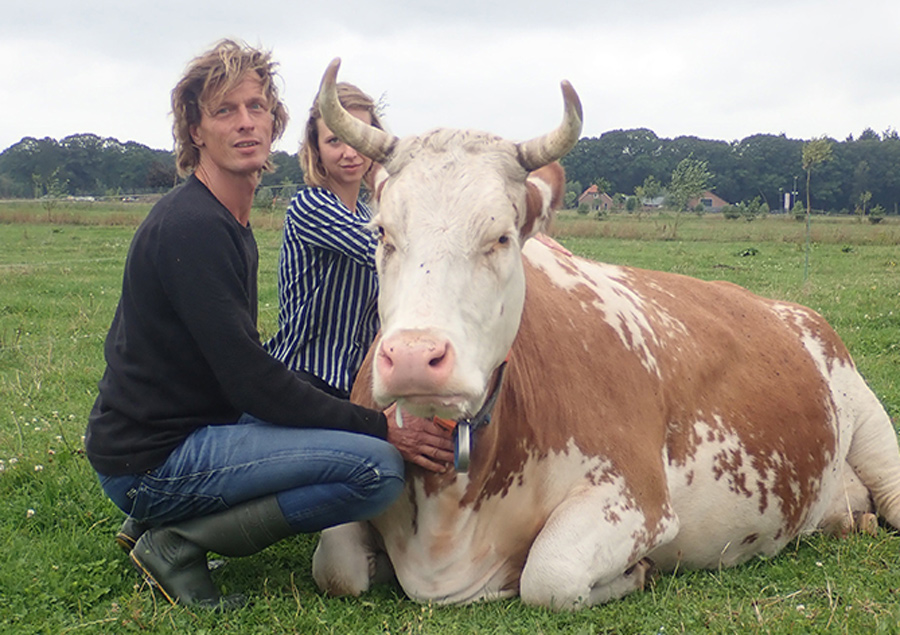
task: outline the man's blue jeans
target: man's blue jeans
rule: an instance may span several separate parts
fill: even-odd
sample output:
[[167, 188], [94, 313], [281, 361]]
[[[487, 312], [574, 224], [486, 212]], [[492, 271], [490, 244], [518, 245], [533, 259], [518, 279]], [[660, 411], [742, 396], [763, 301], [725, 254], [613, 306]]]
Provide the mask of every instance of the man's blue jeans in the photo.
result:
[[102, 488], [118, 507], [136, 520], [151, 526], [168, 524], [225, 510], [243, 502], [275, 494], [287, 521], [298, 532], [310, 532], [347, 522], [372, 518], [388, 507], [402, 491], [404, 482], [404, 462], [396, 448], [385, 441], [366, 435], [332, 430], [275, 426], [246, 415], [237, 423], [232, 425], [211, 425], [196, 430], [158, 467], [146, 473], [114, 477], [99, 475]]

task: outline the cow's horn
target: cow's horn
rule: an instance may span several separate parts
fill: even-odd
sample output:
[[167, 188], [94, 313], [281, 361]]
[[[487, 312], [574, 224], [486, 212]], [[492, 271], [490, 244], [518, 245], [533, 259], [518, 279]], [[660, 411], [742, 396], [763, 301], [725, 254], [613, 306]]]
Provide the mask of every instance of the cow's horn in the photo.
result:
[[561, 84], [565, 105], [564, 117], [560, 126], [555, 130], [543, 136], [518, 144], [518, 159], [521, 165], [528, 171], [532, 171], [559, 159], [572, 149], [577, 141], [581, 132], [583, 120], [582, 108], [579, 97], [570, 83], [564, 80]]
[[337, 94], [336, 79], [341, 60], [335, 57], [326, 69], [321, 82], [317, 99], [324, 123], [336, 136], [362, 154], [382, 164], [390, 157], [398, 140], [395, 136], [389, 134], [375, 127], [366, 124], [348, 112], [341, 104]]

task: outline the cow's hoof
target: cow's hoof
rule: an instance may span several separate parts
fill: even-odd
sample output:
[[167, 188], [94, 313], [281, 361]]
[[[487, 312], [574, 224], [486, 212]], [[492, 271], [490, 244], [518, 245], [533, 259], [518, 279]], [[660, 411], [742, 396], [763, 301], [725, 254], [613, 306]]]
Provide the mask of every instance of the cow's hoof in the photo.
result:
[[876, 536], [878, 524], [876, 515], [870, 512], [857, 511], [850, 514], [844, 514], [825, 527], [827, 531], [838, 538], [846, 538], [852, 533], [864, 533], [872, 536]]
[[868, 512], [855, 512], [853, 515], [853, 522], [854, 530], [859, 533], [864, 533], [874, 537], [877, 534], [878, 524], [877, 518], [875, 514]]
[[648, 558], [643, 558], [626, 570], [624, 574], [626, 578], [631, 578], [636, 589], [643, 589], [647, 583], [652, 581], [657, 577], [658, 572], [654, 562]]

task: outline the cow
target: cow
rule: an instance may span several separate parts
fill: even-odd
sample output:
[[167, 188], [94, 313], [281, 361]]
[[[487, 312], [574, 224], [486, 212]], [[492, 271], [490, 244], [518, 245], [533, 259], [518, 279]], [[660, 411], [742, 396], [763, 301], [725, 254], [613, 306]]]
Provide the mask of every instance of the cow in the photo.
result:
[[397, 402], [409, 413], [465, 426], [469, 440], [456, 439], [470, 466], [437, 474], [408, 464], [406, 491], [386, 513], [368, 522], [343, 525], [322, 532], [313, 557], [313, 578], [328, 595], [359, 595], [378, 580], [396, 579], [410, 599], [446, 605], [520, 595], [524, 603], [569, 611], [612, 600], [643, 587], [653, 571], [734, 566], [754, 556], [772, 556], [799, 535], [823, 529], [841, 533], [860, 523], [871, 529], [875, 510], [891, 525], [900, 528], [900, 449], [889, 417], [861, 376], [841, 340], [818, 313], [795, 304], [759, 297], [736, 285], [590, 261], [532, 238], [548, 225], [565, 186], [558, 160], [576, 143], [583, 113], [576, 92], [563, 81], [564, 122], [553, 132], [519, 144], [481, 132], [439, 129], [405, 140], [364, 125], [341, 109], [334, 90], [339, 59], [327, 68], [319, 91], [325, 122], [340, 138], [383, 165], [375, 189], [381, 331], [354, 386], [353, 400], [372, 406]]

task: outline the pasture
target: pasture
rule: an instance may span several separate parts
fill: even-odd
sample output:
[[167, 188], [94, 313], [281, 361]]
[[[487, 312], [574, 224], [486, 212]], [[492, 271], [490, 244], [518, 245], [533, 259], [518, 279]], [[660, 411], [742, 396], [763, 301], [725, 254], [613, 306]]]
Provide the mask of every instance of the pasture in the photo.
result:
[[[559, 614], [523, 606], [517, 599], [462, 607], [415, 605], [394, 588], [382, 587], [359, 599], [332, 599], [319, 595], [308, 572], [316, 536], [297, 536], [250, 558], [232, 559], [213, 575], [225, 592], [245, 592], [253, 601], [246, 609], [220, 615], [172, 607], [145, 586], [112, 539], [122, 516], [104, 497], [81, 450], [84, 427], [103, 367], [102, 344], [118, 298], [122, 267], [134, 227], [147, 207], [45, 208], [0, 204], [0, 633], [443, 633], [622, 633], [895, 633], [900, 632], [900, 534], [882, 527], [876, 537], [854, 535], [843, 541], [819, 535], [801, 538], [775, 558], [720, 571], [684, 571], [660, 577], [642, 593], [576, 614]], [[814, 218], [808, 281], [803, 277], [804, 226], [791, 218], [771, 217], [748, 223], [714, 216], [680, 218], [675, 239], [671, 239], [671, 216], [613, 217], [601, 222], [564, 212], [555, 225], [554, 236], [574, 252], [599, 260], [735, 282], [763, 295], [798, 302], [822, 312], [845, 340], [862, 372], [897, 424], [900, 420], [900, 222], [894, 217], [874, 226], [843, 218]], [[264, 336], [274, 331], [277, 315], [275, 283], [280, 214], [257, 214], [253, 220], [260, 248], [260, 329]]]

